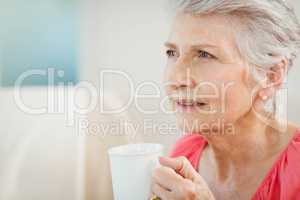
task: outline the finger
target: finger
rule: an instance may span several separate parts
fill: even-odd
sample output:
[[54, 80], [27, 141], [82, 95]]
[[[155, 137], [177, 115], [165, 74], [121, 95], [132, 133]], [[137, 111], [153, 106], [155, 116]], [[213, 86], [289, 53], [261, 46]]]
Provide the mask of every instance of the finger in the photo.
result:
[[159, 161], [162, 166], [170, 167], [171, 168], [181, 175], [183, 177], [192, 180], [194, 179], [197, 173], [193, 167], [188, 160], [184, 157], [173, 158], [165, 157], [160, 157]]
[[173, 169], [166, 167], [162, 166], [164, 167], [160, 167], [156, 169], [155, 169], [152, 176], [153, 176], [154, 183], [156, 183], [160, 185], [166, 189], [171, 191], [175, 186], [176, 184], [183, 180], [184, 179], [173, 170]]
[[171, 192], [165, 189], [165, 188], [158, 184], [154, 184], [152, 187], [152, 192], [161, 199], [164, 200], [170, 200], [171, 198]]

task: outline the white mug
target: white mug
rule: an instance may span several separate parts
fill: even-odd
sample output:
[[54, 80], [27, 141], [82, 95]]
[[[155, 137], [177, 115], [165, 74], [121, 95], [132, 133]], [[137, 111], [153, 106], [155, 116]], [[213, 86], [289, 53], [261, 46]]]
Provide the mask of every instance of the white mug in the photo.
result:
[[142, 143], [138, 144], [132, 144], [115, 147], [108, 150], [110, 160], [110, 164], [114, 197], [114, 200], [145, 200], [149, 199], [151, 192], [151, 176], [154, 169], [156, 167], [159, 165], [158, 158], [163, 155], [163, 146], [159, 144], [147, 143]]

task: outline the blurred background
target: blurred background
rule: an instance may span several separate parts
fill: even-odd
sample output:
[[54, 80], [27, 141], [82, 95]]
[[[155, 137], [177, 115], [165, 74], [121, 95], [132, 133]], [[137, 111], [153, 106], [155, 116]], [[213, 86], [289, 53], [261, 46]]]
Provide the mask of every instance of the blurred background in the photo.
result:
[[[80, 25], [79, 0], [62, 0], [40, 1], [31, 0], [26, 2], [14, 0], [12, 1], [3, 1], [1, 8], [1, 60], [1, 85], [5, 87], [12, 86], [19, 75], [27, 70], [34, 69], [46, 69], [52, 67], [58, 70], [62, 70], [67, 71], [63, 80], [77, 82], [79, 74], [79, 57]], [[47, 85], [47, 81], [46, 77], [34, 77], [34, 76], [24, 82], [25, 85]]]
[[[167, 12], [165, 1], [157, 0], [130, 0], [126, 1], [116, 0], [29, 0], [25, 1], [13, 0], [6, 1], [2, 0], [0, 10], [0, 86], [0, 200], [69, 199], [112, 199], [110, 191], [110, 176], [104, 173], [108, 171], [106, 149], [111, 146], [133, 142], [158, 142], [164, 144], [167, 150], [180, 134], [176, 129], [169, 131], [143, 128], [145, 120], [152, 120], [153, 127], [162, 123], [176, 126], [174, 117], [159, 110], [159, 103], [163, 97], [163, 90], [160, 97], [147, 98], [139, 100], [140, 107], [146, 110], [154, 109], [158, 111], [146, 114], [132, 105], [127, 109], [117, 114], [104, 115], [99, 112], [99, 104], [109, 109], [113, 109], [127, 102], [131, 92], [129, 80], [122, 76], [111, 73], [101, 78], [101, 72], [108, 70], [117, 70], [126, 73], [135, 88], [143, 82], [149, 81], [157, 85], [161, 85], [165, 62], [163, 44], [168, 36], [170, 17]], [[300, 63], [298, 59], [288, 77], [288, 119], [296, 123], [300, 123], [299, 113], [300, 109], [300, 95], [298, 91], [300, 68]], [[88, 124], [109, 124], [121, 119], [128, 120], [140, 125], [138, 130], [119, 130], [119, 136], [101, 135], [103, 130], [98, 128], [94, 135], [89, 135]], [[156, 94], [154, 87], [141, 87], [141, 94]], [[97, 91], [96, 110], [83, 109], [90, 106], [95, 91]], [[300, 17], [300, 1], [291, 1]], [[23, 83], [16, 94], [15, 86], [18, 81]]]

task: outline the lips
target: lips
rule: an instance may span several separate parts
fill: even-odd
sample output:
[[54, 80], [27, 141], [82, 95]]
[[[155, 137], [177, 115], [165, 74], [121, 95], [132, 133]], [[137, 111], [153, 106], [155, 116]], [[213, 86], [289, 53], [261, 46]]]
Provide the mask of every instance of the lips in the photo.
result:
[[195, 106], [204, 106], [208, 104], [202, 101], [198, 101], [190, 100], [183, 99], [181, 100], [177, 100], [176, 103], [181, 106], [192, 106], [190, 107]]
[[187, 112], [191, 112], [197, 110], [195, 109], [199, 109], [208, 105], [206, 102], [199, 100], [182, 99], [178, 99], [180, 100], [175, 100], [175, 102], [178, 108], [182, 111]]

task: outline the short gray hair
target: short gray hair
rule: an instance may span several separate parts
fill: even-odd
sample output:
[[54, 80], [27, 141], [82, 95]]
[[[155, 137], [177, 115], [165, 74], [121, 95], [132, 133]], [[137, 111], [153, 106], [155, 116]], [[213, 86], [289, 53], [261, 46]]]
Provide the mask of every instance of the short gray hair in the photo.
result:
[[293, 9], [285, 0], [171, 0], [172, 8], [183, 12], [197, 15], [204, 14], [223, 14], [231, 16], [238, 16], [242, 20], [241, 29], [237, 34], [237, 46], [242, 57], [246, 59], [251, 64], [265, 68], [277, 63], [284, 57], [289, 61], [290, 65], [293, 65], [293, 62], [300, 48], [300, 25]]

